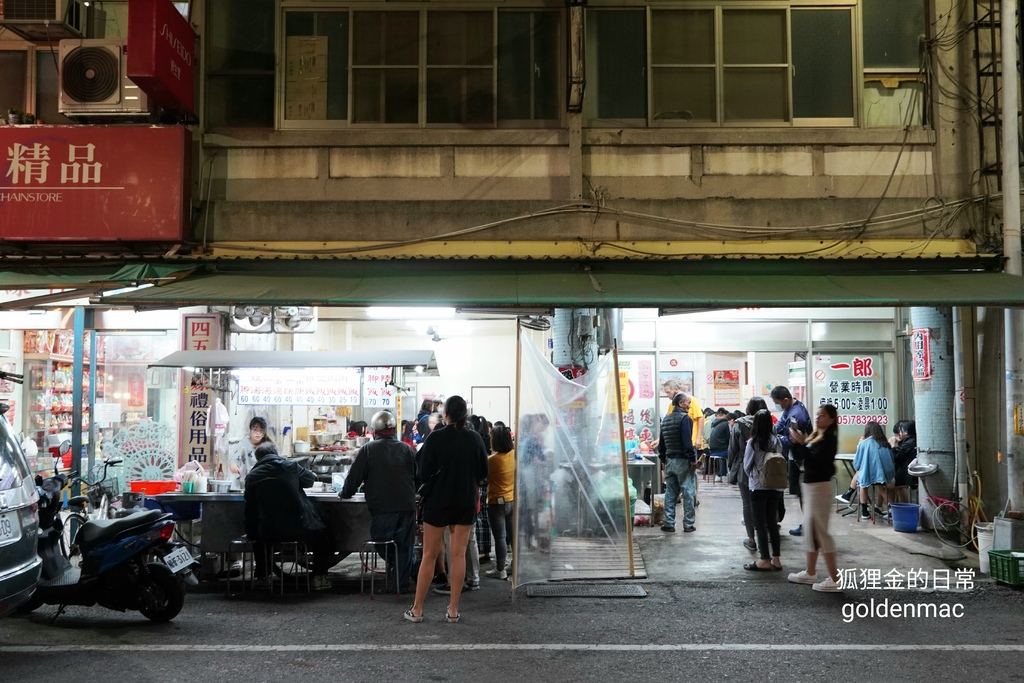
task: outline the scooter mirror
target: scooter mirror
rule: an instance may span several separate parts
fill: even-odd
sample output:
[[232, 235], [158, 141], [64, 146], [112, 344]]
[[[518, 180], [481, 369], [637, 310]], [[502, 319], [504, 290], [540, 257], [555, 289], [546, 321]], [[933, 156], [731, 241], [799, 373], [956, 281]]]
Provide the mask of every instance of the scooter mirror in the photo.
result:
[[71, 448], [71, 442], [66, 440], [60, 444], [59, 448], [59, 452], [61, 456], [62, 456], [70, 452]]

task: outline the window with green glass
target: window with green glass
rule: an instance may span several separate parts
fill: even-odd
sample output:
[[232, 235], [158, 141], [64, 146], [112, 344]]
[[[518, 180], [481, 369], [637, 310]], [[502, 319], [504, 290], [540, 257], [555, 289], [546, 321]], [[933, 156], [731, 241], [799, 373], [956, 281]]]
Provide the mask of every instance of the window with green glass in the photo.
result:
[[759, 7], [722, 3], [713, 6], [654, 8], [644, 11], [588, 8], [586, 45], [587, 77], [584, 110], [590, 125], [621, 125], [623, 119], [640, 119], [653, 126], [718, 125], [853, 125], [855, 108], [853, 0], [848, 5], [815, 7], [810, 5]]

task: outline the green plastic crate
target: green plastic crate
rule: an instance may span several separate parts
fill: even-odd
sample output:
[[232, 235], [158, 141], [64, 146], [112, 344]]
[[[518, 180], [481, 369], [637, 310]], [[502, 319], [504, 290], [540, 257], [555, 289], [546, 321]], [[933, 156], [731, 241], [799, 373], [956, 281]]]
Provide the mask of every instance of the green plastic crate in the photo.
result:
[[1011, 553], [1024, 554], [1024, 550], [989, 550], [990, 566], [990, 576], [997, 581], [1014, 586], [1024, 586], [1024, 557], [1012, 557]]

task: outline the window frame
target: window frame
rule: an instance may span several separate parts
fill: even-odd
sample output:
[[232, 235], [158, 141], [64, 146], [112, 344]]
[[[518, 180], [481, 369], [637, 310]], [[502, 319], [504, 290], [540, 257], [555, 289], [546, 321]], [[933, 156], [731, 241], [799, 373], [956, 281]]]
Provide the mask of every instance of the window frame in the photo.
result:
[[[867, 79], [862, 60], [863, 44], [860, 0], [777, 0], [773, 2], [755, 2], [751, 0], [709, 0], [689, 2], [682, 0], [651, 0], [644, 5], [629, 5], [603, 0], [594, 0], [587, 4], [587, 11], [637, 10], [646, 8], [646, 79], [647, 95], [645, 119], [608, 119], [590, 115], [591, 107], [585, 106], [585, 126], [596, 129], [628, 126], [645, 127], [650, 129], [795, 128], [863, 128], [863, 83]], [[787, 70], [785, 103], [788, 118], [783, 121], [726, 121], [725, 116], [725, 74], [728, 68], [738, 68], [744, 65], [724, 64], [724, 12], [729, 10], [785, 11], [786, 64], [756, 64], [758, 68], [783, 68]], [[655, 119], [654, 71], [659, 68], [668, 68], [673, 65], [654, 65], [652, 30], [655, 12], [672, 10], [712, 11], [714, 26], [714, 65], [716, 121], [673, 119]], [[822, 118], [797, 118], [794, 113], [792, 12], [814, 10], [848, 10], [851, 25], [852, 117]], [[709, 65], [693, 65], [705, 68]]]
[[[552, 77], [557, 81], [557, 101], [564, 101], [566, 84], [561, 68], [565, 57], [565, 11], [563, 6], [554, 7], [548, 3], [526, 3], [510, 7], [472, 2], [465, 4], [440, 3], [436, 4], [396, 2], [392, 3], [327, 0], [303, 0], [292, 2], [280, 0], [278, 9], [275, 41], [279, 55], [275, 78], [275, 129], [284, 131], [339, 130], [466, 130], [484, 131], [508, 129], [561, 129], [566, 125], [566, 115], [563, 107], [559, 107], [557, 119], [517, 119], [503, 120], [499, 118], [498, 85], [499, 13], [524, 12], [528, 13], [549, 12], [558, 13], [559, 28], [557, 40], [558, 70]], [[416, 11], [419, 16], [419, 34], [417, 76], [417, 123], [353, 122], [355, 104], [353, 99], [354, 73], [355, 67], [351, 60], [355, 49], [353, 13], [359, 11]], [[339, 12], [349, 12], [349, 39], [347, 65], [349, 71], [346, 119], [287, 119], [285, 93], [286, 84], [285, 69], [287, 64], [286, 41], [286, 12]], [[428, 123], [427, 118], [427, 71], [432, 69], [465, 68], [491, 69], [492, 119], [487, 123]], [[490, 66], [470, 65], [461, 67], [427, 64], [427, 39], [430, 12], [482, 12], [491, 13], [492, 39], [492, 60]], [[531, 45], [534, 34], [531, 28]]]

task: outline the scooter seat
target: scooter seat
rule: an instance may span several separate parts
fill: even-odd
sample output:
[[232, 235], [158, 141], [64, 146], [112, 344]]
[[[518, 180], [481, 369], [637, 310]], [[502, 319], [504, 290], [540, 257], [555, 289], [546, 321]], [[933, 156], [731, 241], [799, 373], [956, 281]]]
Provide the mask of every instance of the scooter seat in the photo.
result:
[[103, 540], [112, 538], [124, 531], [139, 527], [147, 526], [165, 517], [170, 518], [170, 515], [161, 511], [153, 510], [133, 515], [118, 519], [90, 521], [83, 525], [76, 538], [80, 546], [85, 549], [98, 543]]

